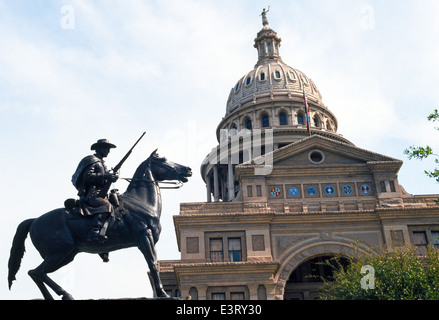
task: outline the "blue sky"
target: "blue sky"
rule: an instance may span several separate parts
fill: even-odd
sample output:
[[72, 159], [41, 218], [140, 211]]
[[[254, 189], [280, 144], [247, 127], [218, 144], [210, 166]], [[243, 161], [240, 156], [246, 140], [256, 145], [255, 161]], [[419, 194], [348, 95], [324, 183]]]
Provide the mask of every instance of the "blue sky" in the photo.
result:
[[[79, 160], [90, 152], [90, 145], [100, 138], [108, 138], [118, 146], [106, 159], [109, 166], [115, 165], [142, 132], [148, 133], [121, 170], [121, 175], [130, 177], [138, 164], [156, 148], [169, 159], [193, 167], [194, 175], [182, 190], [163, 190], [163, 230], [158, 249], [160, 259], [179, 259], [172, 216], [178, 214], [180, 202], [205, 201], [205, 189], [198, 172], [203, 159], [216, 144], [215, 130], [224, 115], [228, 93], [239, 78], [252, 69], [258, 57], [252, 43], [261, 26], [260, 12], [271, 5], [269, 16], [270, 25], [283, 40], [280, 53], [285, 63], [302, 71], [316, 83], [326, 105], [338, 118], [338, 131], [359, 147], [404, 160], [398, 180], [410, 194], [439, 193], [438, 185], [424, 175], [423, 170], [435, 167], [432, 161], [408, 161], [402, 153], [407, 146], [428, 144], [438, 150], [437, 131], [425, 118], [438, 106], [439, 60], [439, 2], [432, 0], [367, 1], [355, 0], [271, 1], [249, 0], [229, 1], [163, 0], [157, 1], [127, 0], [100, 1], [0, 0], [0, 138], [2, 176], [0, 190], [4, 217], [1, 229], [2, 246], [0, 260], [6, 264], [15, 228], [22, 220], [37, 216], [62, 205], [64, 199], [75, 196], [76, 191], [69, 181]], [[111, 253], [109, 264], [103, 264], [96, 255], [79, 254], [74, 262], [52, 275], [77, 298], [151, 296], [146, 264], [137, 248]], [[42, 261], [28, 239], [26, 255], [11, 292], [4, 286], [0, 287], [0, 299], [26, 299], [40, 297], [39, 291], [26, 273]], [[126, 183], [118, 180], [116, 187], [124, 191]], [[6, 279], [6, 268], [1, 268], [0, 278]], [[116, 280], [115, 286], [102, 280], [111, 278]]]

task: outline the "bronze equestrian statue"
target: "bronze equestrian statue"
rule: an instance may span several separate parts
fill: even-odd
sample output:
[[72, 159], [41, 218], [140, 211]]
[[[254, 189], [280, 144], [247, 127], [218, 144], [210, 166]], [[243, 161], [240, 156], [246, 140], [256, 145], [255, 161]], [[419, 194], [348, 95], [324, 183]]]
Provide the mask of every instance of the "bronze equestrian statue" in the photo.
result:
[[[8, 266], [9, 270], [8, 281], [10, 288], [20, 267], [21, 261], [25, 251], [25, 240], [29, 232], [34, 245], [44, 260], [39, 266], [28, 273], [37, 285], [45, 299], [53, 299], [47, 287], [51, 289], [64, 300], [72, 300], [72, 296], [60, 286], [48, 277], [48, 273], [52, 273], [71, 262], [77, 254], [81, 252], [94, 253], [104, 255], [109, 252], [130, 247], [138, 247], [147, 261], [153, 283], [153, 289], [157, 297], [169, 297], [164, 290], [159, 275], [155, 245], [158, 240], [161, 231], [160, 218], [162, 205], [159, 182], [164, 181], [177, 181], [185, 183], [192, 174], [191, 169], [185, 166], [173, 163], [158, 155], [156, 150], [143, 162], [138, 167], [125, 192], [118, 197], [118, 207], [112, 205], [112, 213], [106, 221], [106, 236], [104, 241], [90, 241], [90, 230], [96, 231], [96, 221], [92, 218], [82, 216], [76, 202], [70, 205], [69, 209], [61, 208], [51, 211], [35, 219], [29, 219], [22, 222], [18, 227], [13, 240]], [[116, 179], [116, 175], [111, 176], [102, 171], [104, 181], [110, 182]], [[86, 189], [84, 194], [86, 198], [93, 193]], [[101, 140], [101, 144], [110, 142]], [[78, 200], [88, 202], [90, 199]], [[113, 147], [110, 143], [106, 147]]]

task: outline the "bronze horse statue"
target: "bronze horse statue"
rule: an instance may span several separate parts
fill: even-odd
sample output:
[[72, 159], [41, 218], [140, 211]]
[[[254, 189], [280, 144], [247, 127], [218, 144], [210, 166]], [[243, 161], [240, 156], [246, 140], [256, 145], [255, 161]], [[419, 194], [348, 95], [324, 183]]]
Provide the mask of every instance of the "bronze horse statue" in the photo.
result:
[[22, 222], [18, 227], [13, 240], [8, 266], [9, 270], [8, 281], [10, 288], [20, 267], [21, 261], [25, 251], [25, 240], [29, 232], [34, 245], [44, 260], [39, 266], [28, 273], [37, 285], [45, 299], [53, 299], [46, 285], [64, 300], [72, 300], [72, 296], [60, 286], [48, 277], [47, 273], [52, 273], [71, 262], [78, 253], [82, 252], [102, 254], [121, 249], [132, 247], [138, 247], [147, 261], [153, 283], [153, 288], [157, 297], [169, 297], [164, 290], [159, 275], [155, 245], [158, 240], [161, 231], [160, 218], [162, 206], [159, 182], [164, 181], [174, 181], [187, 182], [192, 173], [190, 168], [168, 161], [164, 158], [159, 156], [156, 149], [137, 169], [125, 192], [119, 196], [120, 205], [116, 208], [112, 218], [110, 218], [107, 230], [108, 239], [103, 243], [87, 241], [87, 234], [90, 229], [90, 219], [70, 213], [64, 208], [55, 209], [35, 219], [29, 219]]

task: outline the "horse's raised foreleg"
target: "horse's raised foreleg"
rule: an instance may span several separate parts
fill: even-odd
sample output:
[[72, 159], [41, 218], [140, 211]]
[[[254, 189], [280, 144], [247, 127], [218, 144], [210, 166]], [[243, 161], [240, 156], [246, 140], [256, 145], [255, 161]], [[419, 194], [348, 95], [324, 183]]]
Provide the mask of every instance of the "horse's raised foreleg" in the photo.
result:
[[62, 296], [62, 300], [73, 300], [73, 297], [66, 291], [56, 283], [52, 279], [48, 277], [47, 273], [53, 272], [72, 261], [76, 253], [70, 253], [68, 254], [55, 254], [45, 258], [42, 264], [41, 264], [36, 268], [28, 272], [29, 276], [34, 280], [46, 300], [53, 300], [53, 298], [46, 287], [45, 284], [51, 288], [57, 295]]
[[163, 286], [160, 279], [158, 267], [157, 258], [154, 241], [151, 230], [147, 229], [145, 233], [140, 236], [138, 240], [138, 246], [140, 250], [143, 254], [147, 262], [151, 275], [153, 282], [155, 292], [157, 297], [169, 297], [169, 295], [164, 291]]

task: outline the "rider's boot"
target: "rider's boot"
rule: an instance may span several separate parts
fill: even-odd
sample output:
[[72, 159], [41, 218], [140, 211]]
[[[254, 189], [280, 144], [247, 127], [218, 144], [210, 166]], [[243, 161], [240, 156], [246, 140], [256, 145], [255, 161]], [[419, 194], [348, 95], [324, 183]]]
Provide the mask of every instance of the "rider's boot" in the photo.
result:
[[108, 237], [104, 235], [100, 234], [100, 231], [102, 226], [101, 219], [99, 214], [97, 214], [92, 217], [93, 221], [92, 228], [87, 238], [87, 241], [92, 242], [96, 242], [96, 241], [102, 244], [103, 243], [107, 240], [108, 240]]

